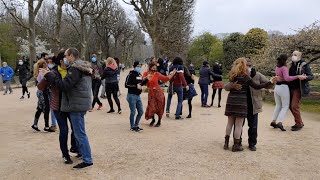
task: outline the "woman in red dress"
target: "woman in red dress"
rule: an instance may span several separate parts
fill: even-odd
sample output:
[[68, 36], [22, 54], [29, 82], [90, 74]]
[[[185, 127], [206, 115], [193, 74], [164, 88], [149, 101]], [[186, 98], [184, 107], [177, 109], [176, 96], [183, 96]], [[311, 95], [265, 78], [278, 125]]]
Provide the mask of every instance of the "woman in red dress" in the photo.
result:
[[157, 114], [159, 119], [155, 127], [159, 127], [161, 124], [161, 119], [163, 115], [164, 111], [165, 103], [165, 97], [163, 92], [159, 84], [159, 80], [166, 82], [170, 80], [174, 75], [177, 71], [175, 69], [170, 75], [166, 76], [162, 75], [161, 73], [157, 72], [157, 64], [151, 62], [149, 65], [149, 70], [143, 74], [143, 78], [148, 78], [148, 81], [147, 86], [149, 90], [148, 93], [148, 105], [145, 114], [145, 119], [147, 120], [152, 119], [150, 126], [153, 126], [155, 122], [155, 118], [154, 115]]

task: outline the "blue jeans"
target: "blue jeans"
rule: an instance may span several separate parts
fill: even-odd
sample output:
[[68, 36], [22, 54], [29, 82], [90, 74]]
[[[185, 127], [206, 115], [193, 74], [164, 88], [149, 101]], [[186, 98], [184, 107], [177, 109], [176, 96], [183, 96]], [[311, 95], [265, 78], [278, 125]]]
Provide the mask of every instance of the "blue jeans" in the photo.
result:
[[200, 84], [201, 94], [201, 101], [202, 105], [207, 105], [208, 95], [209, 91], [208, 93], [209, 89], [208, 91], [208, 85], [207, 84], [203, 85], [205, 84]]
[[54, 111], [54, 114], [57, 119], [57, 120], [59, 127], [59, 141], [60, 147], [63, 157], [71, 157], [69, 156], [68, 143], [68, 130], [69, 132], [68, 123], [68, 119], [70, 120], [71, 130], [72, 130], [71, 137], [71, 149], [78, 151], [77, 145], [74, 134], [71, 121], [69, 115], [69, 113], [57, 111]]
[[51, 112], [51, 119], [52, 123], [51, 124], [52, 126], [56, 126], [57, 124], [57, 119], [55, 114], [53, 110], [51, 108], [50, 112], [51, 110], [50, 114]]
[[[130, 114], [130, 124], [131, 128], [134, 128], [139, 126], [139, 123], [141, 118], [143, 114], [143, 105], [140, 96], [133, 94], [129, 94], [128, 92], [127, 98], [128, 104], [129, 102]], [[136, 117], [136, 121], [134, 121], [136, 110], [137, 108], [138, 113]]]
[[[179, 117], [182, 112], [182, 108], [183, 96], [183, 87], [181, 86], [177, 86], [179, 87], [173, 87], [173, 92], [175, 92], [176, 93], [178, 98], [178, 102], [175, 115], [177, 117]], [[167, 102], [166, 111], [166, 112], [170, 112], [171, 101], [172, 99], [172, 94], [168, 94]]]
[[73, 128], [76, 140], [78, 142], [78, 146], [80, 153], [82, 156], [83, 162], [88, 163], [92, 163], [91, 149], [90, 146], [88, 138], [86, 134], [85, 127], [84, 114], [85, 116], [86, 112], [70, 112], [70, 116], [72, 123]]

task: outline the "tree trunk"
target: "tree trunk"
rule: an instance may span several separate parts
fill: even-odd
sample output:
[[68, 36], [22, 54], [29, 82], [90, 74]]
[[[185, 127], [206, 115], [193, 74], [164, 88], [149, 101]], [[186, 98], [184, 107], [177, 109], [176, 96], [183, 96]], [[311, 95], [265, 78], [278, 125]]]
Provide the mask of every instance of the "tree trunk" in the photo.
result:
[[30, 69], [32, 72], [33, 63], [36, 62], [36, 45], [35, 41], [36, 37], [35, 32], [35, 16], [34, 11], [33, 0], [29, 0], [28, 5], [28, 12], [29, 20], [28, 18], [29, 24], [28, 34], [29, 42], [29, 47], [30, 55], [29, 53], [30, 63]]
[[158, 38], [153, 38], [155, 39], [152, 39], [153, 48], [154, 56], [156, 57], [160, 57], [161, 53], [160, 55], [160, 48], [159, 43], [157, 39]]
[[55, 24], [55, 28], [53, 42], [54, 40], [54, 46], [53, 51], [56, 56], [58, 54], [61, 47], [60, 46], [60, 33], [61, 27], [62, 11], [62, 7], [64, 3], [64, 0], [57, 0], [57, 15]]
[[85, 19], [84, 15], [81, 15], [81, 33], [80, 37], [81, 41], [81, 51], [80, 49], [81, 54], [80, 56], [84, 61], [85, 59], [85, 57], [87, 48], [86, 33], [87, 35], [86, 30], [86, 26]]
[[115, 52], [115, 57], [118, 57], [118, 37], [115, 37], [115, 51], [114, 54]]

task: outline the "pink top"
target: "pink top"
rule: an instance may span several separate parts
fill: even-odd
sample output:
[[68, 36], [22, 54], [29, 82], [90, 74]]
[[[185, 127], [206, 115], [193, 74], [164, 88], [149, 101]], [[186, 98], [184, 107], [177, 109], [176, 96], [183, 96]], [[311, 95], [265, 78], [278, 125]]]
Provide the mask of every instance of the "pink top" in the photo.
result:
[[288, 81], [286, 82], [292, 81], [298, 79], [298, 77], [296, 76], [289, 76], [289, 72], [287, 67], [285, 66], [281, 66], [283, 67], [276, 67], [275, 73], [276, 71], [276, 76], [279, 76], [279, 80], [284, 81]]

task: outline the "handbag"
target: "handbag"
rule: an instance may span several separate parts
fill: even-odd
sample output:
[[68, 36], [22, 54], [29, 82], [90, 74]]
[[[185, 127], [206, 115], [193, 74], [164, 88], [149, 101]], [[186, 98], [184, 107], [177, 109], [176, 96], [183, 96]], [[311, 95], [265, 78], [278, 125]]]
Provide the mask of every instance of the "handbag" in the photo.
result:
[[198, 95], [195, 88], [193, 84], [189, 84], [189, 86], [188, 84], [189, 88], [188, 92], [185, 87], [183, 90], [183, 100], [191, 99], [196, 96]]

